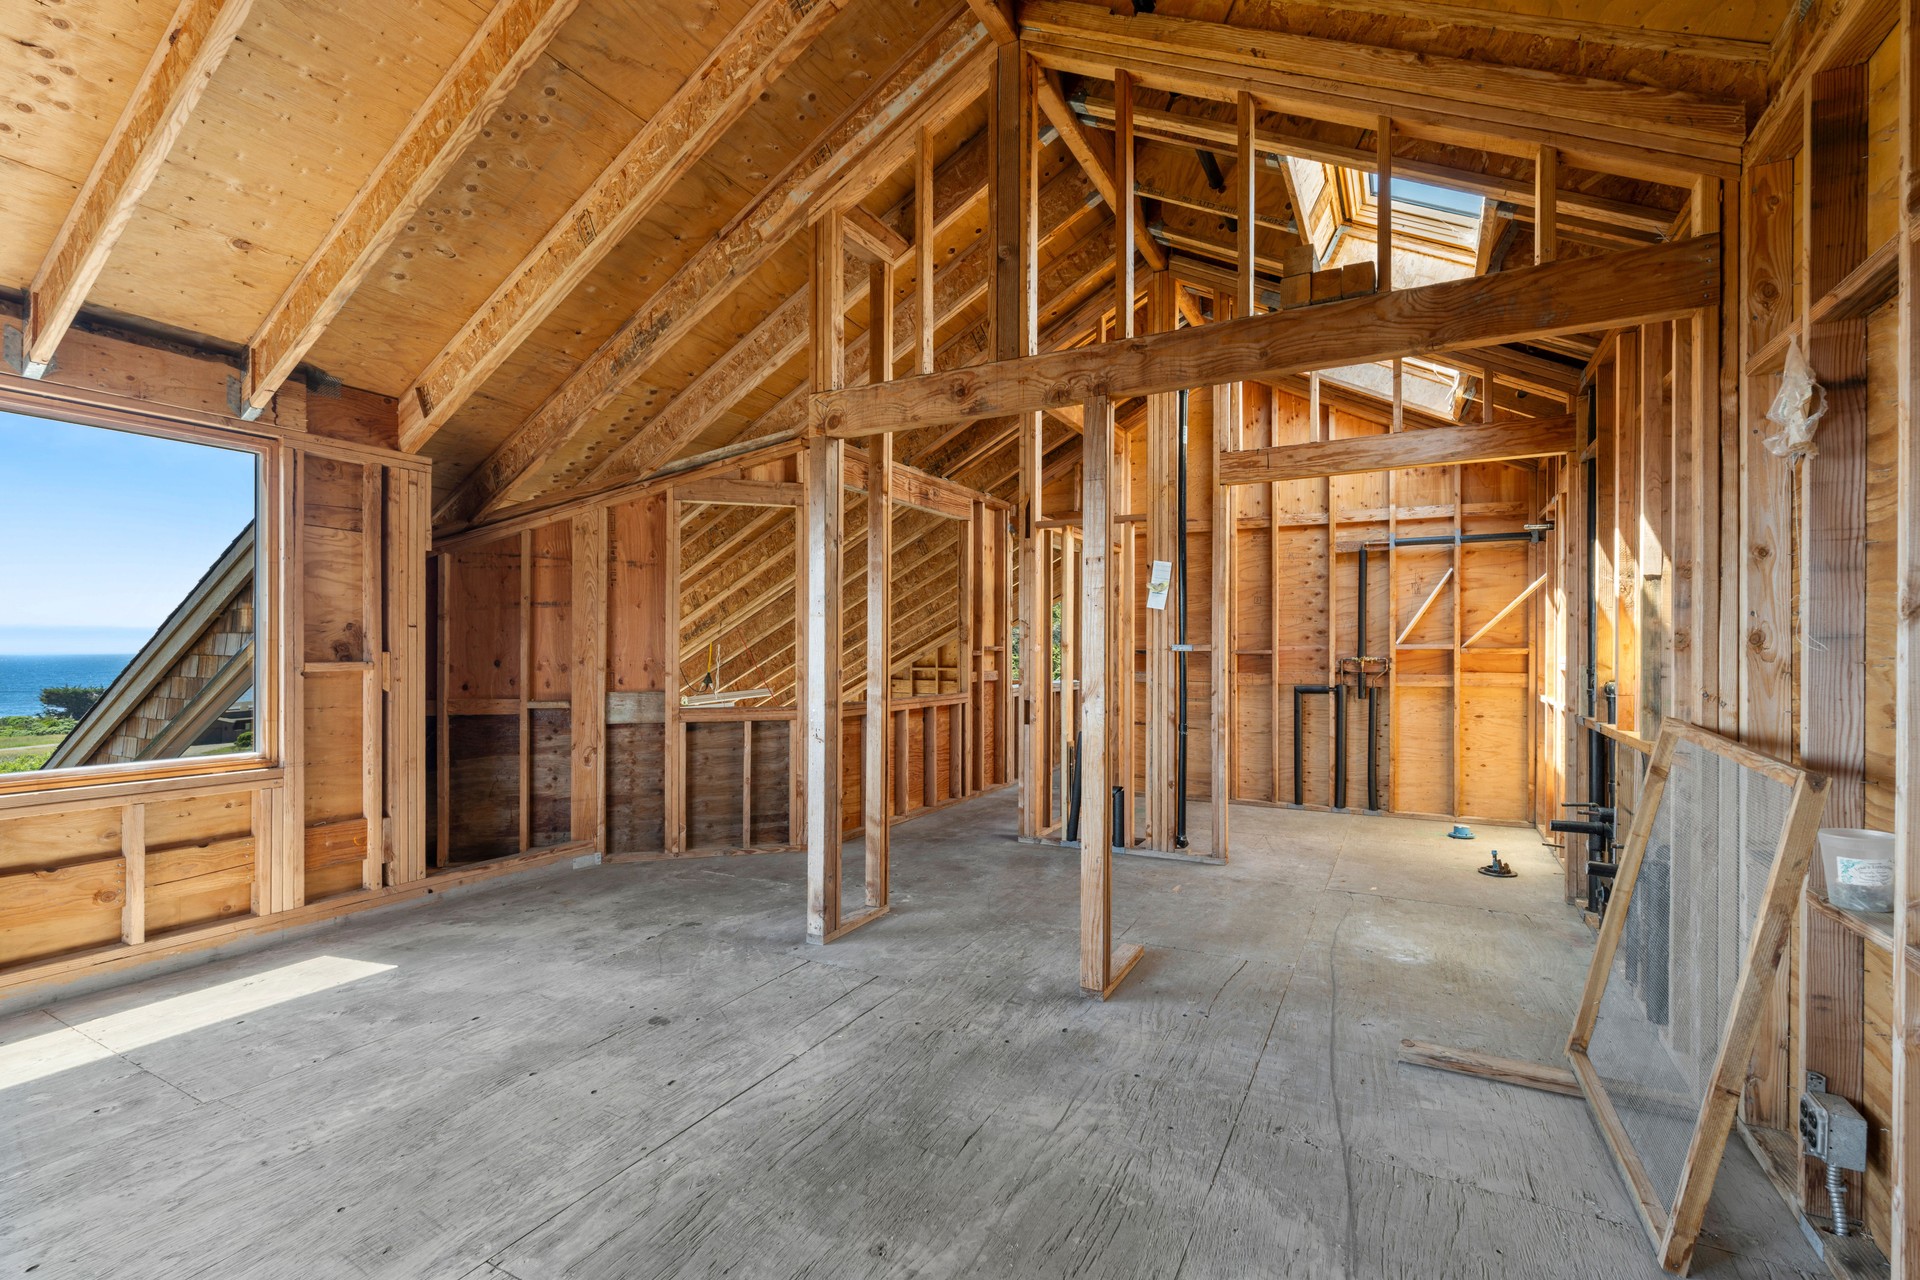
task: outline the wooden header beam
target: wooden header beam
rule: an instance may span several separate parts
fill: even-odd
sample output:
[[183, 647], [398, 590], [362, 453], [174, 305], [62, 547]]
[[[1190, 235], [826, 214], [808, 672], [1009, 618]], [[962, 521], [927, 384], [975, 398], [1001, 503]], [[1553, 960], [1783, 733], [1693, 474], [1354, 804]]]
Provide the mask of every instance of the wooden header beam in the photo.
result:
[[165, 37], [138, 82], [30, 286], [22, 372], [37, 379], [49, 370], [56, 350], [104, 268], [110, 254], [160, 170], [204, 90], [231, 47], [250, 11], [251, 0], [183, 0], [167, 26]]
[[812, 396], [809, 428], [843, 438], [1052, 409], [1101, 397], [1113, 399], [1239, 381], [1268, 381], [1313, 370], [1639, 324], [1681, 316], [1719, 303], [1721, 244], [1717, 234], [1590, 258], [1583, 258], [1137, 338]]
[[1226, 485], [1255, 484], [1437, 465], [1460, 465], [1559, 455], [1577, 450], [1577, 429], [1573, 416], [1486, 425], [1447, 427], [1226, 452], [1220, 460], [1219, 483]]

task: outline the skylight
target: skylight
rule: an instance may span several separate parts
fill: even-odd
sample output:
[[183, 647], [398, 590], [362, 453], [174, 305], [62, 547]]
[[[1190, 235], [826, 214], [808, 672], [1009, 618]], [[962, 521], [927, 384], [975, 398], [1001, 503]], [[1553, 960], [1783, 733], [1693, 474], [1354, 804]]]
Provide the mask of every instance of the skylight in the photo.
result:
[[[1482, 197], [1477, 194], [1404, 178], [1395, 177], [1393, 184], [1394, 203], [1412, 205], [1472, 217], [1481, 212]], [[1370, 172], [1366, 177], [1368, 195], [1378, 197], [1378, 175]]]

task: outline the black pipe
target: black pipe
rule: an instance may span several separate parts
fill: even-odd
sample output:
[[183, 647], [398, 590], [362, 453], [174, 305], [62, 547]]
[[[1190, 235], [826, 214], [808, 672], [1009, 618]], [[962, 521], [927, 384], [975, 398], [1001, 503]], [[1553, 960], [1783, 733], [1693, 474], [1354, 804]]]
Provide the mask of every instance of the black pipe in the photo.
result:
[[1069, 771], [1071, 792], [1067, 800], [1067, 814], [1064, 834], [1067, 842], [1076, 842], [1079, 837], [1081, 802], [1081, 764], [1080, 755], [1082, 739], [1080, 732], [1076, 731]]
[[1177, 565], [1176, 657], [1178, 682], [1178, 733], [1176, 745], [1176, 777], [1175, 848], [1188, 848], [1187, 823], [1187, 775], [1189, 716], [1189, 676], [1187, 622], [1188, 558], [1187, 534], [1188, 518], [1188, 431], [1189, 391], [1178, 392]]
[[1404, 537], [1374, 540], [1371, 545], [1382, 545], [1392, 547], [1419, 546], [1447, 546], [1495, 542], [1540, 541], [1545, 529], [1484, 533], [1469, 533]]

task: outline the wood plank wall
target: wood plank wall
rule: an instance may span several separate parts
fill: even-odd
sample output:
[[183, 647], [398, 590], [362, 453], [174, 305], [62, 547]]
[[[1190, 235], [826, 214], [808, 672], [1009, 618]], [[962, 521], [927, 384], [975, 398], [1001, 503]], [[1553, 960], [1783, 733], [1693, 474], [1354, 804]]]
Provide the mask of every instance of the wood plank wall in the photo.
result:
[[49, 775], [10, 775], [0, 787], [0, 993], [221, 940], [255, 929], [384, 901], [424, 879], [426, 810], [422, 775], [426, 661], [424, 554], [429, 529], [427, 464], [377, 447], [394, 433], [391, 403], [356, 393], [309, 397], [303, 382], [289, 383], [261, 423], [224, 417], [230, 365], [84, 332], [63, 347], [61, 366], [42, 384], [0, 377], [0, 396], [12, 410], [256, 451], [261, 465], [260, 547], [266, 577], [256, 585], [258, 764], [178, 761]]

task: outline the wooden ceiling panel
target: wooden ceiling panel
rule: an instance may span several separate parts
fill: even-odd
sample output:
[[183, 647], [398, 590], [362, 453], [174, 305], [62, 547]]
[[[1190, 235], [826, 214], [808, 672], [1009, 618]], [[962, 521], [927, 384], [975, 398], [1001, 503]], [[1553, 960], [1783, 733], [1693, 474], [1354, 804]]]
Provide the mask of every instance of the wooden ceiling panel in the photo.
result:
[[551, 55], [637, 117], [650, 118], [753, 6], [753, 0], [585, 0], [549, 49]]
[[0, 0], [0, 103], [0, 191], [4, 191], [4, 228], [0, 228], [0, 285], [24, 289], [48, 251], [83, 181], [90, 170], [163, 36], [177, 0], [71, 0], [55, 6], [35, 0]]
[[347, 382], [397, 396], [517, 266], [640, 127], [640, 119], [564, 64], [548, 57], [532, 68], [448, 177], [432, 195], [308, 357], [310, 361]]
[[[485, 6], [470, 0], [424, 0], [402, 7], [385, 0], [257, 0], [236, 43], [210, 84], [92, 292], [90, 301], [226, 340], [246, 340], [372, 171], [485, 17]], [[250, 284], [244, 296], [223, 286], [239, 263]], [[208, 234], [181, 242], [174, 223], [205, 228]]]
[[[615, 248], [590, 279], [570, 295], [525, 344], [563, 355], [576, 366], [587, 359], [727, 224], [871, 86], [874, 79], [920, 42], [930, 24], [949, 15], [951, 5], [883, 3], [853, 4], [734, 127], [667, 193], [653, 213]], [[592, 450], [595, 457], [612, 446], [608, 433], [589, 428], [551, 461], [556, 470]], [[736, 302], [724, 299], [716, 309], [725, 318], [702, 321], [715, 334], [727, 323], [754, 324]], [[528, 376], [524, 362], [511, 358], [495, 373], [492, 382]], [[450, 429], [491, 434], [491, 426], [472, 422], [464, 410], [454, 415]], [[457, 464], [453, 458], [428, 448], [445, 471]], [[747, 308], [776, 306], [780, 296], [770, 293]], [[560, 385], [537, 384], [542, 401]], [[641, 369], [637, 376], [654, 384], [658, 375]], [[742, 329], [726, 336], [728, 345]]]

